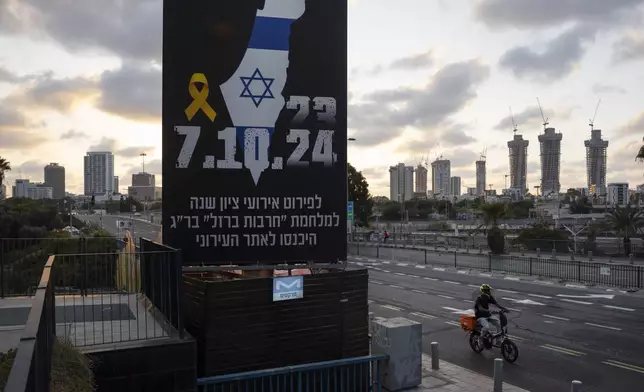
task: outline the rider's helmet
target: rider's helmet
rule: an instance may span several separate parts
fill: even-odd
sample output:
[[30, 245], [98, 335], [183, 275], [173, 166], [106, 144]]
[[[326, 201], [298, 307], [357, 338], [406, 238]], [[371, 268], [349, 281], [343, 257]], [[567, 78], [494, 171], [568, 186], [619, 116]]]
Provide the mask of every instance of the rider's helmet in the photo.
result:
[[491, 296], [492, 292], [492, 287], [488, 284], [483, 284], [480, 286], [480, 290], [482, 294], [487, 296]]

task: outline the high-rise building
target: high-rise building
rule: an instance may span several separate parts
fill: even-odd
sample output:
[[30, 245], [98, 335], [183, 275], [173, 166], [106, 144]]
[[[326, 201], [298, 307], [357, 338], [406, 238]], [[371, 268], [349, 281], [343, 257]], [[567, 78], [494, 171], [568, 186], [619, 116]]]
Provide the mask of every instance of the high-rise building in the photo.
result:
[[113, 192], [115, 193], [119, 193], [119, 178], [118, 176], [114, 176], [113, 183]]
[[607, 203], [611, 205], [623, 205], [628, 204], [629, 200], [629, 183], [609, 183], [607, 186]]
[[155, 176], [156, 175], [145, 172], [139, 172], [141, 173], [132, 174], [132, 186], [155, 186]]
[[590, 193], [593, 195], [602, 195], [606, 194], [606, 185], [607, 149], [609, 142], [602, 139], [601, 134], [601, 130], [597, 129], [593, 129], [591, 132], [591, 138], [583, 142], [586, 148], [587, 182], [587, 186], [589, 190], [594, 190]]
[[415, 193], [427, 195], [428, 185], [428, 172], [427, 168], [419, 164], [415, 170]]
[[450, 190], [449, 194], [452, 196], [460, 196], [461, 194], [462, 185], [461, 181], [461, 177], [457, 176], [455, 176], [450, 178]]
[[541, 194], [545, 196], [552, 194], [558, 194], [561, 188], [560, 181], [560, 167], [561, 149], [562, 133], [555, 133], [555, 128], [546, 128], [543, 134], [539, 135], [538, 138], [540, 145], [541, 173]]
[[48, 186], [52, 188], [52, 199], [63, 199], [65, 196], [65, 168], [57, 163], [51, 163], [44, 167], [44, 183]]
[[84, 193], [86, 196], [97, 195], [110, 195], [114, 193], [114, 155], [110, 152], [88, 152], [84, 158]]
[[509, 150], [509, 163], [510, 177], [511, 181], [510, 186], [512, 188], [518, 189], [521, 197], [525, 194], [527, 187], [527, 153], [529, 141], [523, 139], [522, 135], [516, 135], [515, 133], [513, 140], [507, 142]]
[[5, 200], [7, 198], [6, 187], [4, 184], [0, 184], [0, 201]]
[[476, 172], [476, 196], [483, 196], [485, 192], [486, 188], [486, 160], [480, 160], [475, 162]]
[[414, 170], [413, 166], [405, 166], [404, 163], [399, 163], [398, 165], [390, 167], [389, 171], [390, 173], [390, 199], [393, 201], [407, 201], [413, 199], [413, 190]]
[[432, 191], [434, 196], [444, 195], [448, 195], [450, 192], [451, 164], [450, 160], [438, 159], [433, 161], [431, 165], [432, 171]]

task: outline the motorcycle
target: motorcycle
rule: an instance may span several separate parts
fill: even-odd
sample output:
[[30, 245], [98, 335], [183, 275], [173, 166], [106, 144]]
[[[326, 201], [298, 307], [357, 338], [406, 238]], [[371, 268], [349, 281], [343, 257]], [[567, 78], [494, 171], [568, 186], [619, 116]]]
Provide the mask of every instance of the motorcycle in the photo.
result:
[[501, 325], [501, 331], [495, 334], [489, 334], [485, 338], [481, 334], [481, 329], [477, 322], [475, 317], [470, 315], [462, 315], [460, 322], [462, 329], [468, 332], [469, 336], [469, 342], [470, 346], [475, 353], [480, 353], [484, 350], [489, 350], [493, 348], [500, 348], [503, 359], [510, 363], [516, 362], [519, 356], [519, 351], [517, 345], [508, 337], [508, 321], [505, 315], [506, 311], [502, 310], [500, 312], [492, 311], [493, 316], [497, 315]]

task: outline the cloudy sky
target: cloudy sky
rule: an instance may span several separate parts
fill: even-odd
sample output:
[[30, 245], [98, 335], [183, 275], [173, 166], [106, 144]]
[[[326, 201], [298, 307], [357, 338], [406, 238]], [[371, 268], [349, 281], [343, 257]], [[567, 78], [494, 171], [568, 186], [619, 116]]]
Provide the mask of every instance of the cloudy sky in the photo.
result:
[[[365, 173], [375, 195], [388, 195], [388, 166], [401, 162], [416, 164], [426, 157], [433, 161], [439, 154], [452, 161], [452, 174], [462, 176], [464, 186], [474, 185], [474, 162], [487, 147], [488, 182], [500, 189], [508, 172], [507, 141], [512, 137], [511, 108], [520, 132], [529, 142], [529, 186], [539, 184], [539, 146], [536, 138], [542, 129], [537, 96], [551, 125], [563, 133], [562, 187], [585, 186], [584, 140], [590, 135], [589, 121], [600, 97], [602, 101], [594, 124], [609, 141], [609, 181], [627, 181], [633, 186], [643, 182], [644, 167], [633, 160], [644, 133], [644, 0], [351, 0], [349, 28], [350, 134], [357, 139], [349, 147], [349, 161]], [[161, 145], [161, 0], [89, 0], [77, 1], [67, 0], [0, 0], [0, 155], [10, 160], [15, 170], [7, 176], [9, 185], [19, 176], [42, 181], [42, 167], [48, 162], [58, 162], [66, 167], [70, 191], [82, 192], [82, 157], [87, 150], [109, 149], [116, 154], [116, 174], [121, 177], [121, 188], [130, 184], [130, 174], [141, 170], [140, 152], [147, 152], [147, 170], [160, 175]]]

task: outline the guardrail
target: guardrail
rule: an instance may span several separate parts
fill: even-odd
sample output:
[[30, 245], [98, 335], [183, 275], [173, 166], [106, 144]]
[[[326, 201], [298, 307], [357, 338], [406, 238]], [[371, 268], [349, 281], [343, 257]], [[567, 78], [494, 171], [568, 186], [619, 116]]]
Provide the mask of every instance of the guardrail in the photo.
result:
[[53, 345], [56, 338], [55, 303], [54, 289], [51, 274], [55, 258], [51, 256], [46, 262], [33, 302], [23, 334], [20, 340], [12, 367], [5, 388], [5, 392], [49, 392], [50, 388], [52, 352]]
[[0, 298], [14, 296], [28, 296], [33, 295], [48, 256], [56, 254], [86, 254], [115, 252], [118, 248], [118, 240], [113, 237], [80, 237], [76, 238], [6, 238], [0, 239]]
[[349, 254], [401, 262], [406, 262], [419, 264], [471, 269], [493, 272], [503, 272], [512, 274], [545, 277], [577, 282], [592, 285], [601, 285], [631, 289], [639, 289], [644, 288], [644, 266], [627, 264], [593, 262], [578, 260], [562, 260], [554, 258], [505, 255], [496, 255], [478, 250], [463, 249], [459, 250], [438, 250], [409, 246], [396, 246], [377, 243], [357, 242], [348, 243]]
[[[530, 252], [535, 252], [537, 248], [544, 252], [550, 252], [553, 248], [559, 253], [573, 253], [583, 257], [587, 256], [589, 251], [592, 251], [594, 256], [605, 257], [626, 257], [622, 239], [614, 237], [599, 237], [591, 244], [584, 238], [561, 240], [536, 239], [519, 243], [514, 238], [506, 237], [505, 242], [505, 249], [514, 252], [523, 250]], [[389, 232], [388, 243], [399, 245], [416, 245], [431, 246], [435, 245], [453, 247], [465, 247], [476, 248], [481, 245], [487, 248], [487, 239], [485, 235], [471, 236], [465, 232], [458, 236], [454, 235], [454, 232], [444, 233], [421, 233]], [[383, 242], [382, 232], [351, 233], [350, 241], [372, 241]], [[634, 238], [629, 252], [640, 256], [644, 251], [644, 247]]]
[[144, 340], [181, 335], [182, 331], [177, 271], [181, 266], [177, 251], [173, 249], [159, 249], [146, 251], [131, 247], [118, 252], [87, 254], [67, 254], [55, 256], [56, 264], [54, 271], [58, 306], [57, 321], [70, 341], [77, 347], [109, 343]]
[[378, 392], [382, 391], [383, 365], [388, 356], [382, 355], [366, 356], [314, 363], [271, 369], [202, 378], [197, 380], [198, 392], [250, 391], [301, 392], [313, 391], [326, 392], [344, 392], [365, 391]]

